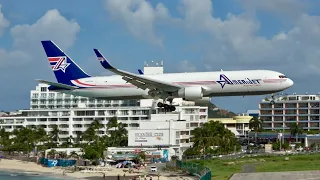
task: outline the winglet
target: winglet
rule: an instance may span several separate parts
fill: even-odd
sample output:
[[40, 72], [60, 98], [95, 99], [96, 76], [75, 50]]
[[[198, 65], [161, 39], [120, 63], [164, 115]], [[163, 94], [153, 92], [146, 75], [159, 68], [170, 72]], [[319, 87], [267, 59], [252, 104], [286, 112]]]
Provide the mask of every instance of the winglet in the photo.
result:
[[145, 73], [140, 69], [138, 69], [139, 74], [142, 75]]
[[102, 66], [106, 69], [114, 69], [114, 68], [108, 61], [99, 51], [98, 49], [94, 49], [94, 51], [96, 55]]

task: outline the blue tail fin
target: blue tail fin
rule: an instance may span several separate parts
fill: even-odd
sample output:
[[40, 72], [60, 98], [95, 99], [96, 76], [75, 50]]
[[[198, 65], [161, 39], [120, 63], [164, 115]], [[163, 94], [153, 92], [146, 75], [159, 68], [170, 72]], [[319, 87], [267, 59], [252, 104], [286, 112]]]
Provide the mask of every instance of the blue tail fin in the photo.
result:
[[91, 77], [86, 73], [66, 54], [52, 41], [51, 40], [47, 40], [45, 41], [41, 41], [49, 62], [58, 82], [63, 84], [72, 85], [71, 80], [73, 80], [82, 78]]
[[138, 69], [139, 74], [142, 75], [145, 73], [140, 69]]

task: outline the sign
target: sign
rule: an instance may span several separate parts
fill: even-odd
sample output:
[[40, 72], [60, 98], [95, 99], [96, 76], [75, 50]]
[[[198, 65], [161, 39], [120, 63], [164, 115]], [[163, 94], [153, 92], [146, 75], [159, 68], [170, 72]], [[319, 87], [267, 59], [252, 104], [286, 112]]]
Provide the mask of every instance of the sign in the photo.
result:
[[168, 150], [166, 148], [163, 152], [163, 158], [167, 160], [168, 160], [169, 156]]
[[128, 146], [150, 146], [165, 145], [169, 145], [169, 130], [129, 130], [128, 135]]

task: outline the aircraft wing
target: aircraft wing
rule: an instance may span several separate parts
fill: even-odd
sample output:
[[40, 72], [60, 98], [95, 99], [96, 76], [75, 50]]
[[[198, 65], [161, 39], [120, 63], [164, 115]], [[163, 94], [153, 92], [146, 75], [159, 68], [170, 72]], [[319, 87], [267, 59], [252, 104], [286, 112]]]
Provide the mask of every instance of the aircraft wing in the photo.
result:
[[38, 82], [50, 85], [54, 87], [59, 88], [70, 90], [76, 89], [79, 87], [67, 85], [60, 83], [52, 82], [44, 80], [41, 80], [37, 79]]
[[149, 89], [154, 89], [162, 90], [168, 92], [173, 92], [178, 90], [182, 87], [181, 86], [162, 81], [153, 79], [154, 78], [150, 78], [140, 75], [139, 75], [121, 70], [116, 68], [112, 66], [104, 56], [100, 53], [98, 49], [94, 49], [94, 51], [100, 62], [103, 67], [108, 70], [115, 73], [116, 74], [123, 76], [122, 79], [135, 86], [144, 90], [148, 88]]

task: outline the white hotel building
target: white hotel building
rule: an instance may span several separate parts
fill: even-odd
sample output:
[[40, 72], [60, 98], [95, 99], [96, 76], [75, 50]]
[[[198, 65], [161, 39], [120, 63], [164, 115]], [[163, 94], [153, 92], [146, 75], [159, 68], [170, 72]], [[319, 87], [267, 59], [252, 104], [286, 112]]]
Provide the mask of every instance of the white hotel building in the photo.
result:
[[[121, 122], [130, 130], [141, 129], [145, 128], [140, 124], [148, 124], [148, 130], [161, 128], [171, 120], [172, 126], [168, 129], [175, 135], [170, 136], [170, 145], [180, 147], [183, 149], [191, 146], [190, 139], [190, 131], [201, 124], [207, 122], [208, 108], [194, 105], [178, 99], [180, 106], [177, 107], [175, 112], [165, 112], [161, 109], [154, 106], [153, 100], [146, 99], [144, 100], [101, 100], [91, 99], [84, 97], [78, 97], [71, 95], [48, 91], [46, 84], [39, 84], [36, 89], [31, 91], [30, 110], [20, 110], [20, 114], [15, 116], [4, 116], [0, 117], [0, 128], [4, 128], [8, 131], [23, 127], [43, 127], [48, 133], [54, 125], [58, 125], [60, 132], [59, 136], [61, 142], [65, 141], [71, 136], [75, 139], [79, 133], [85, 131], [93, 120], [100, 120], [104, 127], [98, 133], [102, 135], [106, 134], [106, 124], [110, 118], [116, 116], [119, 122]], [[144, 70], [144, 74], [159, 73], [163, 72], [163, 66], [151, 66], [145, 65]]]

